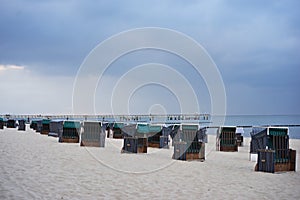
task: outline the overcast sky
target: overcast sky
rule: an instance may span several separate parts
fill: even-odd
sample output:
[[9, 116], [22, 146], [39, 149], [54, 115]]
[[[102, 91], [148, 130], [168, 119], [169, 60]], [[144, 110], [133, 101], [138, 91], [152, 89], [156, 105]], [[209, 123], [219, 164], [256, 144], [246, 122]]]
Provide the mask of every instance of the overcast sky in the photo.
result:
[[[106, 39], [123, 31], [135, 28], [150, 27], [160, 27], [175, 30], [187, 35], [204, 47], [220, 71], [225, 87], [227, 99], [227, 114], [300, 114], [300, 53], [300, 1], [294, 0], [279, 1], [273, 0], [267, 1], [238, 1], [234, 0], [222, 1], [77, 1], [0, 0], [0, 114], [15, 113], [67, 114], [73, 112], [72, 103], [73, 85], [79, 68], [90, 51]], [[188, 80], [198, 99], [199, 108], [194, 111], [210, 113], [211, 109], [210, 95], [202, 78], [195, 75], [191, 66], [183, 60], [167, 52], [151, 50], [146, 50], [125, 55], [113, 63], [97, 87], [95, 99], [95, 113], [110, 113], [109, 102], [102, 101], [111, 98], [111, 91], [125, 73], [137, 66], [149, 63], [160, 63], [175, 69]], [[139, 87], [132, 95], [130, 99], [126, 99], [130, 113], [172, 113], [180, 111], [180, 103], [170, 88], [176, 87], [176, 80], [174, 84], [165, 87], [155, 84]], [[125, 99], [118, 97], [116, 103]], [[194, 107], [191, 105], [189, 112], [193, 112]], [[108, 84], [112, 88], [103, 87]]]

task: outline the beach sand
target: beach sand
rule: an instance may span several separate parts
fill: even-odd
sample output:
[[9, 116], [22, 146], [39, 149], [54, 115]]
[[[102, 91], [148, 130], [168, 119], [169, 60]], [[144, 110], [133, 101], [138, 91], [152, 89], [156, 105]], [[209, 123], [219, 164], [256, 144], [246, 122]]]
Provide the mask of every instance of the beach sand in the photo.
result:
[[8, 129], [0, 130], [0, 199], [136, 199], [250, 199], [300, 199], [300, 167], [299, 163], [300, 157], [300, 140], [290, 140], [290, 148], [297, 150], [297, 172], [271, 173], [254, 172], [255, 162], [249, 161], [249, 146], [250, 138], [245, 138], [244, 146], [239, 148], [239, 152], [216, 152], [215, 147], [215, 136], [209, 135], [209, 142], [206, 146], [206, 158], [205, 162], [193, 161], [189, 162], [172, 160], [173, 148], [167, 149], [160, 149], [148, 148], [148, 154], [120, 154], [123, 140], [107, 139], [105, 148], [81, 147], [77, 144], [58, 143], [58, 139], [36, 133], [27, 127], [27, 131], [23, 132], [15, 129]]

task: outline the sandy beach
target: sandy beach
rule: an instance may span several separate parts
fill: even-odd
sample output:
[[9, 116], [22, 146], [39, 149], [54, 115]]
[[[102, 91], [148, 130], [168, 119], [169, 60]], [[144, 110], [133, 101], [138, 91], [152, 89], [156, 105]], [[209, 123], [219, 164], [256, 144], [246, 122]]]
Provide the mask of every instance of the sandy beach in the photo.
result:
[[189, 162], [172, 160], [173, 148], [167, 149], [160, 149], [148, 148], [148, 154], [120, 154], [123, 140], [106, 139], [105, 148], [81, 147], [77, 144], [58, 143], [58, 139], [39, 134], [27, 127], [26, 132], [9, 129], [0, 130], [0, 199], [185, 199], [189, 198], [194, 199], [300, 199], [300, 192], [299, 188], [300, 182], [299, 164], [300, 140], [290, 140], [290, 148], [297, 150], [297, 172], [287, 172], [274, 174], [257, 172], [254, 171], [255, 162], [249, 161], [249, 146], [250, 138], [245, 138], [244, 146], [239, 148], [239, 152], [216, 152], [215, 147], [215, 136], [209, 134], [208, 143], [206, 147], [206, 158], [204, 162], [195, 161]]

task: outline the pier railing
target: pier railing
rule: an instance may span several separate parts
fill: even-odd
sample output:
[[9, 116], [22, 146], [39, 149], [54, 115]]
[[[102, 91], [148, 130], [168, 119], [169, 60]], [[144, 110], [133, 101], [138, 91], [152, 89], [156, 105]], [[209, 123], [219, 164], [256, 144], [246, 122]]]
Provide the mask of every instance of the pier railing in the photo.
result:
[[0, 117], [8, 119], [24, 119], [28, 120], [45, 118], [50, 119], [75, 120], [86, 121], [90, 120], [106, 122], [136, 122], [157, 123], [173, 124], [176, 123], [209, 123], [212, 117], [208, 114], [172, 114], [160, 115], [156, 114], [138, 115], [17, 115], [13, 114], [11, 115], [0, 115]]

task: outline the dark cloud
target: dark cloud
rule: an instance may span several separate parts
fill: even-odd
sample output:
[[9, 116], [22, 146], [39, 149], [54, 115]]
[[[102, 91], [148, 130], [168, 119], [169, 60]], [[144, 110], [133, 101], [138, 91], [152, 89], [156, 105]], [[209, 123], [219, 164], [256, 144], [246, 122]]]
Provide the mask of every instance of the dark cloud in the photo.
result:
[[[278, 98], [277, 103], [271, 104], [264, 102], [263, 106], [268, 107], [263, 111], [271, 113], [278, 107], [282, 107], [281, 112], [287, 112], [300, 113], [299, 109], [294, 109], [298, 103], [294, 100], [300, 97], [299, 91], [300, 57], [300, 26], [299, 1], [254, 1], [248, 2], [234, 1], [150, 1], [34, 1], [14, 1], [2, 0], [0, 8], [0, 64], [9, 64], [24, 65], [29, 69], [45, 75], [57, 76], [57, 73], [74, 77], [80, 65], [89, 52], [99, 43], [112, 35], [131, 28], [150, 26], [165, 27], [180, 31], [190, 36], [205, 47], [219, 68], [228, 91], [229, 107], [229, 112], [238, 113], [233, 95], [237, 93], [243, 93], [250, 99], [254, 99], [255, 94], [275, 98], [276, 94], [280, 92], [285, 94], [287, 98]], [[187, 71], [192, 82], [197, 82], [197, 78], [192, 75], [193, 71]], [[244, 112], [252, 112], [254, 105]], [[175, 58], [168, 63], [176, 62]], [[287, 105], [285, 99], [290, 99]], [[137, 62], [132, 61], [132, 66]], [[250, 92], [244, 92], [248, 88]]]

